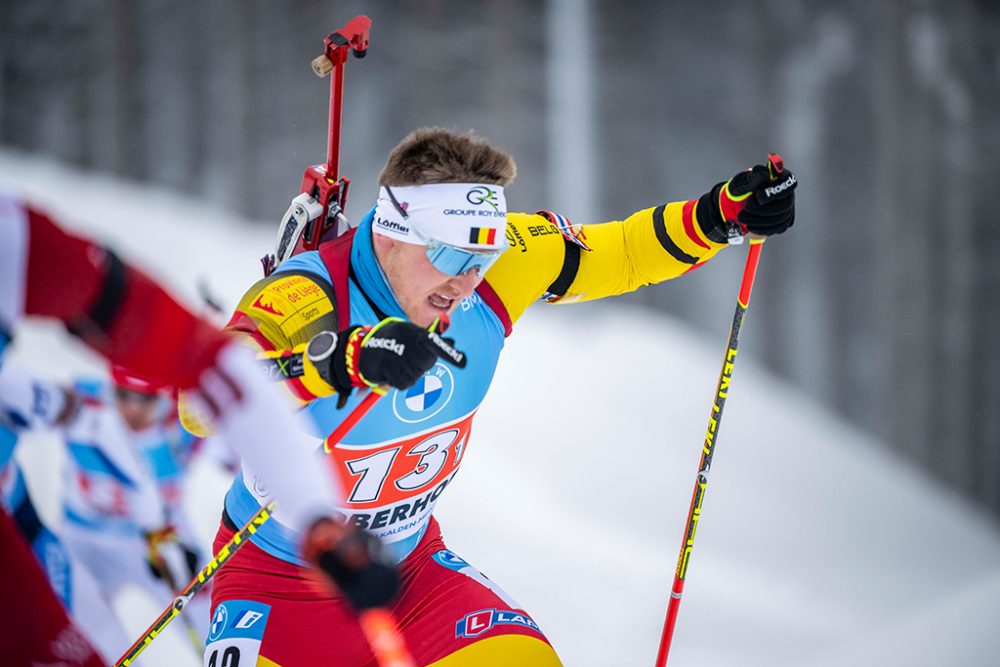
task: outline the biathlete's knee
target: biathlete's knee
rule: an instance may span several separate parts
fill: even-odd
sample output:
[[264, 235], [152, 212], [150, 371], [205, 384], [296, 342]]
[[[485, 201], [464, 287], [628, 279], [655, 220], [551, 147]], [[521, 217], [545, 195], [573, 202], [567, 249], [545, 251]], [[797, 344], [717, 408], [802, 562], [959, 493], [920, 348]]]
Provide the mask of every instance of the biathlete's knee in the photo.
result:
[[506, 667], [513, 665], [528, 667], [562, 667], [561, 663], [553, 648], [543, 640], [525, 635], [510, 634], [485, 639], [465, 647], [427, 666], [430, 667]]

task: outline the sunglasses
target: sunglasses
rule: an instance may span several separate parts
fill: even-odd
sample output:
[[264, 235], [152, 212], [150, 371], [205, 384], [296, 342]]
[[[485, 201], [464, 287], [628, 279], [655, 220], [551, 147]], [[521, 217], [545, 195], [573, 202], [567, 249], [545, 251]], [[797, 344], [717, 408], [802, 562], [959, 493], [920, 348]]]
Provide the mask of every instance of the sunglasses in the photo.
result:
[[133, 402], [145, 405], [149, 405], [158, 401], [160, 397], [156, 394], [152, 394], [135, 391], [119, 387], [115, 389], [115, 394], [118, 400], [122, 402]]
[[[502, 248], [491, 250], [471, 250], [443, 243], [426, 235], [410, 220], [410, 227], [425, 245], [426, 256], [435, 269], [448, 276], [455, 277], [473, 270], [481, 277], [485, 274], [507, 248]], [[410, 215], [406, 211], [397, 201], [390, 188], [385, 188], [394, 206], [404, 219], [408, 219]]]
[[414, 226], [413, 228], [426, 244], [426, 255], [431, 264], [441, 273], [453, 277], [461, 275], [473, 270], [481, 277], [485, 274], [502, 253], [503, 250], [473, 251], [444, 244], [423, 236]]

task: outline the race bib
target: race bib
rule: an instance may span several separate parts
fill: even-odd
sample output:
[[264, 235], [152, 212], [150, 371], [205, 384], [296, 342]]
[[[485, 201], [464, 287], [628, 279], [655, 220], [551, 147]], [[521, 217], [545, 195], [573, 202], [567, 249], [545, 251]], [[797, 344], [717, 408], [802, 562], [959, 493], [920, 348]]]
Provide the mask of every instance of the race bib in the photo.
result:
[[233, 600], [220, 603], [214, 610], [206, 642], [203, 667], [254, 667], [257, 662], [269, 612], [271, 606], [257, 602], [246, 600]]
[[390, 543], [402, 540], [417, 533], [426, 521], [441, 494], [458, 471], [471, 430], [472, 414], [460, 420], [434, 428], [414, 436], [389, 442], [370, 445], [337, 445], [331, 453], [346, 496], [344, 512], [353, 523]]

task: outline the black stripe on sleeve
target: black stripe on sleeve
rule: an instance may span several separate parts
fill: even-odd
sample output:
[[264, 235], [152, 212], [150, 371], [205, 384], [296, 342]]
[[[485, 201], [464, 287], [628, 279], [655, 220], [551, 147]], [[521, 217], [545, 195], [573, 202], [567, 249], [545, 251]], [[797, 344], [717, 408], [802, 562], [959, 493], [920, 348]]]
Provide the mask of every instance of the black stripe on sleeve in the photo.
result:
[[[554, 302], [565, 296], [576, 277], [579, 270], [581, 255], [581, 247], [567, 238], [564, 233], [563, 237], [565, 250], [563, 265], [556, 279], [547, 289], [543, 298], [547, 301]], [[544, 218], [555, 227], [559, 227], [552, 213], [543, 209], [535, 213]]]
[[575, 279], [579, 269], [580, 260], [582, 249], [577, 245], [569, 241], [564, 240], [565, 246], [565, 256], [563, 266], [557, 278], [547, 289], [546, 293], [556, 298], [561, 298], [568, 292], [570, 287]]
[[653, 211], [653, 224], [656, 236], [661, 245], [668, 254], [678, 261], [687, 264], [694, 265], [700, 260], [686, 253], [672, 240], [667, 232], [664, 217], [665, 205], [661, 205]]
[[123, 300], [126, 284], [126, 267], [120, 258], [113, 251], [107, 251], [108, 264], [107, 271], [101, 295], [89, 314], [89, 319], [103, 331], [107, 332]]
[[76, 336], [86, 340], [88, 335], [107, 335], [113, 320], [123, 300], [127, 283], [127, 267], [113, 251], [105, 250], [106, 270], [97, 300], [86, 315], [79, 321], [67, 324], [67, 329]]

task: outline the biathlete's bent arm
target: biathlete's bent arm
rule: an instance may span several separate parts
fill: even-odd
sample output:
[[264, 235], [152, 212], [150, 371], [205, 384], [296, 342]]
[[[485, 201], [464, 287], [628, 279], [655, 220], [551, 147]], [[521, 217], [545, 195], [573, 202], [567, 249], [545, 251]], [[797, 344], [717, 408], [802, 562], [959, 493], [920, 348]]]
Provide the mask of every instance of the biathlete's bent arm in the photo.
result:
[[283, 387], [301, 407], [318, 398], [333, 395], [336, 390], [324, 378], [305, 353], [307, 345], [313, 336], [323, 330], [338, 331], [338, 325], [331, 288], [318, 276], [292, 271], [275, 273], [255, 283], [242, 297], [226, 329], [239, 333], [245, 344], [255, 350], [259, 365], [263, 366], [268, 377]]

